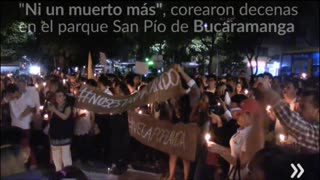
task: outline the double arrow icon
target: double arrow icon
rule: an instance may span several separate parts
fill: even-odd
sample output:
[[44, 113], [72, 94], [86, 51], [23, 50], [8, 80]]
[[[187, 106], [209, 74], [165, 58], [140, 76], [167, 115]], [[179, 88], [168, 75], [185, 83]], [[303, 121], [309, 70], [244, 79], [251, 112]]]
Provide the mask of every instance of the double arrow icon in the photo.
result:
[[[304, 172], [304, 170], [300, 164], [299, 163], [295, 166], [292, 162], [291, 165], [291, 166], [293, 169], [294, 170], [291, 176], [291, 178], [295, 178], [295, 176], [298, 178], [300, 178]], [[297, 174], [299, 171], [300, 169], [300, 172], [297, 176]]]

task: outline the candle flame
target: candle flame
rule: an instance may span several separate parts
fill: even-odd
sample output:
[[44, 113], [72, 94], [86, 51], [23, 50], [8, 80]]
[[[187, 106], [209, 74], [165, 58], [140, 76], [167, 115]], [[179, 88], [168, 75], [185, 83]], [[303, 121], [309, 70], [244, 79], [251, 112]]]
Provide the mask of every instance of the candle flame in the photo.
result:
[[279, 136], [280, 142], [284, 142], [286, 138], [287, 137], [283, 134], [279, 134]]
[[268, 112], [270, 112], [271, 108], [271, 106], [269, 105], [267, 105], [266, 110]]
[[205, 136], [205, 140], [208, 141], [211, 139], [211, 135], [208, 133], [206, 133]]
[[49, 116], [48, 114], [44, 114], [44, 120], [48, 120]]

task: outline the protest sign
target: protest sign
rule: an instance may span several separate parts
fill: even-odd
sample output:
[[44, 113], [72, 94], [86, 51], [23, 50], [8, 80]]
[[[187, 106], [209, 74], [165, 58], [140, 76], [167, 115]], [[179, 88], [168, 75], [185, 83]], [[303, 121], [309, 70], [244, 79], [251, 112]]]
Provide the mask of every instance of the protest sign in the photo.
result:
[[196, 155], [197, 141], [200, 134], [200, 130], [198, 126], [194, 123], [186, 124], [181, 123], [177, 124], [173, 124], [168, 121], [158, 120], [149, 115], [139, 114], [131, 110], [128, 115], [129, 127], [130, 135], [136, 139], [140, 142], [155, 149], [162, 151], [169, 154], [174, 154], [183, 159], [186, 160], [194, 161]]
[[148, 65], [146, 63], [142, 62], [136, 61], [135, 66], [135, 73], [137, 74], [144, 75], [148, 73]]
[[79, 95], [76, 101], [76, 107], [89, 110], [98, 113], [119, 113], [144, 105], [155, 102], [160, 102], [164, 101], [173, 97], [178, 97], [183, 94], [183, 90], [181, 86], [180, 76], [174, 69], [170, 69], [170, 70], [164, 73], [159, 77], [155, 79], [137, 93], [127, 96], [111, 96], [104, 93], [98, 91], [94, 88], [86, 85], [84, 85], [80, 88]]

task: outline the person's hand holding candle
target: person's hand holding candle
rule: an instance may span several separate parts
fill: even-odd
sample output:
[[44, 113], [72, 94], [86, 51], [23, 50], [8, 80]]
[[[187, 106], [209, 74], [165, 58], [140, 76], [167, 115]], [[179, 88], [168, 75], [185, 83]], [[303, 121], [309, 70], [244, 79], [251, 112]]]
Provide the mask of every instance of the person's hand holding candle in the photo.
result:
[[49, 120], [49, 115], [48, 114], [44, 114], [44, 120], [47, 121]]
[[205, 137], [206, 142], [209, 142], [211, 138], [211, 136], [208, 132], [207, 134], [206, 132]]
[[285, 144], [286, 143], [286, 139], [287, 139], [286, 135], [282, 134], [279, 134], [279, 139], [281, 144]]

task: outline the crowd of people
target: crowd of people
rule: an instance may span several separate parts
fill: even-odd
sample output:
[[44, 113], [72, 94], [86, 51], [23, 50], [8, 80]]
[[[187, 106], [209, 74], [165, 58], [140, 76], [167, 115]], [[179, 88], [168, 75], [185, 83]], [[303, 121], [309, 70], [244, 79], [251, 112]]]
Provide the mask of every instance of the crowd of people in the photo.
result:
[[[303, 177], [313, 179], [319, 178], [319, 114], [319, 82], [307, 80], [292, 76], [284, 76], [274, 77], [269, 73], [259, 74], [249, 80], [243, 71], [237, 77], [193, 74], [187, 74], [179, 64], [171, 66], [180, 74], [182, 85], [185, 91], [184, 96], [172, 98], [164, 102], [157, 102], [133, 109], [138, 112], [151, 115], [162, 121], [169, 121], [174, 124], [179, 123], [196, 123], [201, 131], [200, 140], [197, 146], [196, 159], [192, 162], [182, 158], [183, 174], [183, 179], [193, 179], [197, 180], [216, 179], [288, 179], [292, 173], [291, 163], [300, 163], [306, 171]], [[148, 84], [152, 79], [145, 79], [136, 74], [130, 74], [125, 77], [117, 76], [113, 74], [102, 74], [92, 79], [87, 79], [78, 74], [67, 75], [56, 71], [46, 77], [22, 75], [10, 77], [1, 76], [1, 126], [2, 132], [1, 153], [15, 144], [21, 153], [21, 161], [30, 169], [36, 169], [41, 163], [54, 165], [55, 171], [62, 172], [76, 161], [89, 165], [96, 160], [100, 160], [108, 166], [114, 174], [121, 174], [125, 172], [129, 165], [138, 162], [152, 162], [161, 169], [168, 169], [163, 175], [163, 179], [172, 180], [176, 178], [176, 168], [179, 157], [175, 154], [166, 154], [141, 144], [129, 136], [128, 113], [108, 114], [97, 113], [75, 107], [75, 101], [81, 85], [85, 84], [93, 87], [100, 92], [113, 96], [127, 96], [138, 92]], [[23, 168], [13, 164], [1, 169], [1, 176], [7, 176], [14, 173], [21, 172]], [[1, 157], [1, 166], [3, 161]]]

